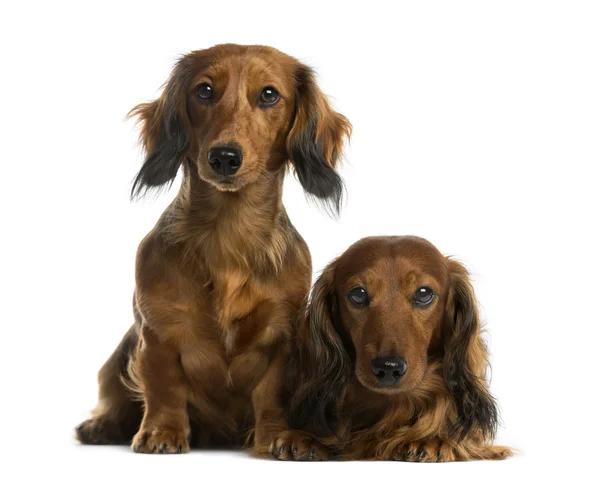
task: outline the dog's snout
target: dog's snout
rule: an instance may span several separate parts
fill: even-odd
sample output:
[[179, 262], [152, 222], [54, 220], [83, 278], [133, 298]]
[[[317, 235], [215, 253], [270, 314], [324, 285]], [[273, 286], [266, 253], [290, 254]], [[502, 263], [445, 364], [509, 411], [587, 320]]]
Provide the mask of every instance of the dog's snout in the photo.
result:
[[240, 169], [243, 159], [241, 150], [235, 146], [225, 146], [221, 147], [215, 147], [209, 150], [208, 160], [213, 170], [223, 176], [230, 176], [235, 174]]
[[392, 385], [398, 382], [402, 376], [407, 372], [407, 361], [403, 358], [399, 356], [387, 356], [385, 357], [378, 357], [372, 360], [371, 367], [373, 373], [382, 385]]

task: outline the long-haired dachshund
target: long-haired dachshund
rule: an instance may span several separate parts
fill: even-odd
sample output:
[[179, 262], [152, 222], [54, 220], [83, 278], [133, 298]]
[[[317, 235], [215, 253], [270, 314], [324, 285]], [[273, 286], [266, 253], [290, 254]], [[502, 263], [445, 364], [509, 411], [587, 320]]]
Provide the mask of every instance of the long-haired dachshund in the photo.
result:
[[297, 350], [290, 372], [290, 389], [293, 393], [290, 406], [290, 424], [295, 430], [284, 432], [271, 445], [269, 452], [280, 459], [311, 460], [325, 459], [330, 455], [348, 459], [370, 459], [438, 462], [477, 459], [500, 459], [512, 454], [509, 448], [492, 445], [498, 420], [496, 405], [488, 390], [485, 377], [487, 358], [475, 297], [467, 272], [461, 264], [442, 255], [432, 244], [421, 238], [405, 236], [401, 237], [370, 237], [357, 242], [326, 268], [314, 286], [307, 315], [300, 319], [297, 336]]
[[148, 453], [175, 453], [188, 451], [191, 444], [221, 446], [243, 443], [252, 428], [257, 452], [267, 450], [276, 433], [288, 428], [282, 406], [281, 394], [291, 348], [293, 318], [303, 308], [311, 283], [311, 257], [304, 241], [292, 225], [281, 202], [284, 178], [290, 162], [306, 192], [336, 209], [339, 205], [343, 185], [335, 169], [351, 124], [332, 109], [318, 87], [311, 69], [277, 50], [260, 46], [221, 45], [191, 53], [179, 59], [159, 99], [133, 108], [132, 113], [141, 121], [141, 139], [147, 156], [133, 184], [132, 197], [170, 184], [181, 168], [184, 175], [179, 193], [140, 245], [136, 262], [136, 283], [133, 304], [135, 322], [99, 373], [99, 403], [91, 418], [77, 427], [79, 441], [92, 444], [131, 443], [134, 451]]

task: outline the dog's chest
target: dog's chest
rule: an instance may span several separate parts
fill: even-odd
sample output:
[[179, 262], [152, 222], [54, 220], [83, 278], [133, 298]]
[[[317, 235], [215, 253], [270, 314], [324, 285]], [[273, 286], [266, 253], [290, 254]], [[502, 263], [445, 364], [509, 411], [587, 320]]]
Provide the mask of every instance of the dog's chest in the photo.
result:
[[262, 329], [268, 326], [268, 318], [255, 313], [258, 307], [267, 300], [269, 292], [267, 287], [251, 276], [250, 272], [239, 269], [232, 269], [212, 275], [211, 289], [212, 308], [223, 337], [225, 350], [228, 355], [233, 355], [237, 350], [251, 345], [256, 335], [260, 335]]
[[265, 372], [268, 365], [268, 356], [262, 347], [257, 347], [258, 342], [264, 335], [264, 331], [268, 327], [269, 319], [266, 315], [256, 314], [257, 306], [264, 301], [264, 292], [253, 284], [248, 276], [240, 272], [232, 272], [213, 278], [206, 298], [201, 299], [201, 310], [209, 314], [200, 314], [191, 326], [190, 340], [181, 351], [182, 365], [193, 389], [204, 394], [208, 391], [211, 396], [220, 397], [222, 392], [228, 394], [236, 392], [250, 393]]
[[206, 336], [197, 342], [195, 346], [192, 345], [183, 349], [181, 353], [181, 363], [193, 394], [202, 397], [209, 397], [215, 400], [221, 400], [232, 394], [249, 395], [265, 373], [268, 366], [268, 355], [261, 351], [247, 348], [241, 351], [228, 352], [225, 347], [224, 342], [214, 334], [213, 338]]

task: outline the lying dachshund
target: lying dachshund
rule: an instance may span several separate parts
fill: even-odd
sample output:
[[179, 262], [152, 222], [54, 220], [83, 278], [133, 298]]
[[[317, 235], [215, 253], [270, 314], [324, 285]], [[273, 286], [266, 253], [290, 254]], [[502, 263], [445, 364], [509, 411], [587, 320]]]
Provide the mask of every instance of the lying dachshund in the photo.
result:
[[478, 459], [502, 459], [512, 454], [509, 448], [492, 445], [497, 425], [497, 410], [485, 380], [487, 360], [475, 298], [466, 270], [461, 264], [444, 256], [425, 239], [406, 237], [371, 237], [359, 241], [326, 268], [314, 287], [307, 316], [300, 319], [297, 336], [297, 348], [289, 377], [291, 390], [290, 423], [295, 430], [284, 432], [270, 445], [270, 453], [280, 459], [309, 460], [326, 459], [330, 454], [345, 459], [370, 459], [439, 462]]
[[293, 318], [303, 308], [311, 283], [311, 258], [305, 242], [291, 224], [281, 200], [285, 174], [291, 163], [306, 192], [337, 210], [343, 187], [335, 168], [351, 126], [346, 118], [332, 110], [316, 83], [311, 69], [277, 50], [260, 46], [221, 45], [184, 56], [176, 65], [159, 99], [137, 106], [131, 111], [141, 122], [141, 139], [147, 155], [133, 185], [132, 196], [142, 195], [147, 189], [170, 185], [180, 169], [184, 172], [180, 191], [139, 247], [136, 263], [136, 282], [133, 306], [136, 321], [99, 373], [99, 403], [91, 418], [76, 428], [80, 442], [93, 444], [132, 443], [133, 451], [148, 453], [177, 453], [189, 451], [190, 443], [209, 446], [242, 444], [253, 427], [256, 451], [266, 451], [277, 433], [288, 428], [280, 399], [290, 353]]

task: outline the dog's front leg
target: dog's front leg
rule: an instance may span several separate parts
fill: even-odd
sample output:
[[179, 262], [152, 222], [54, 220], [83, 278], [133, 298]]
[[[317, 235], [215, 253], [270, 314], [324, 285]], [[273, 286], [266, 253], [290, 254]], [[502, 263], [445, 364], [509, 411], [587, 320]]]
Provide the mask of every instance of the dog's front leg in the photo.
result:
[[190, 429], [187, 409], [188, 389], [179, 357], [179, 352], [172, 346], [161, 342], [155, 332], [145, 325], [141, 331], [141, 339], [135, 363], [135, 371], [137, 381], [143, 392], [145, 407], [144, 416], [139, 430], [132, 441], [132, 447], [135, 452], [150, 453], [180, 453], [189, 451], [189, 439]]
[[288, 349], [280, 345], [266, 372], [252, 393], [252, 400], [255, 418], [254, 441], [254, 452], [260, 455], [267, 453], [270, 445], [280, 432], [288, 429], [282, 402], [282, 395], [285, 378], [285, 370], [289, 357]]
[[268, 453], [280, 460], [302, 460], [311, 461], [326, 460], [328, 456], [328, 451], [320, 442], [311, 436], [301, 431], [290, 431], [283, 408], [281, 404], [281, 399], [289, 357], [287, 350], [282, 345], [277, 354], [260, 382], [253, 392], [252, 397], [255, 419], [254, 453], [260, 456], [264, 456]]

